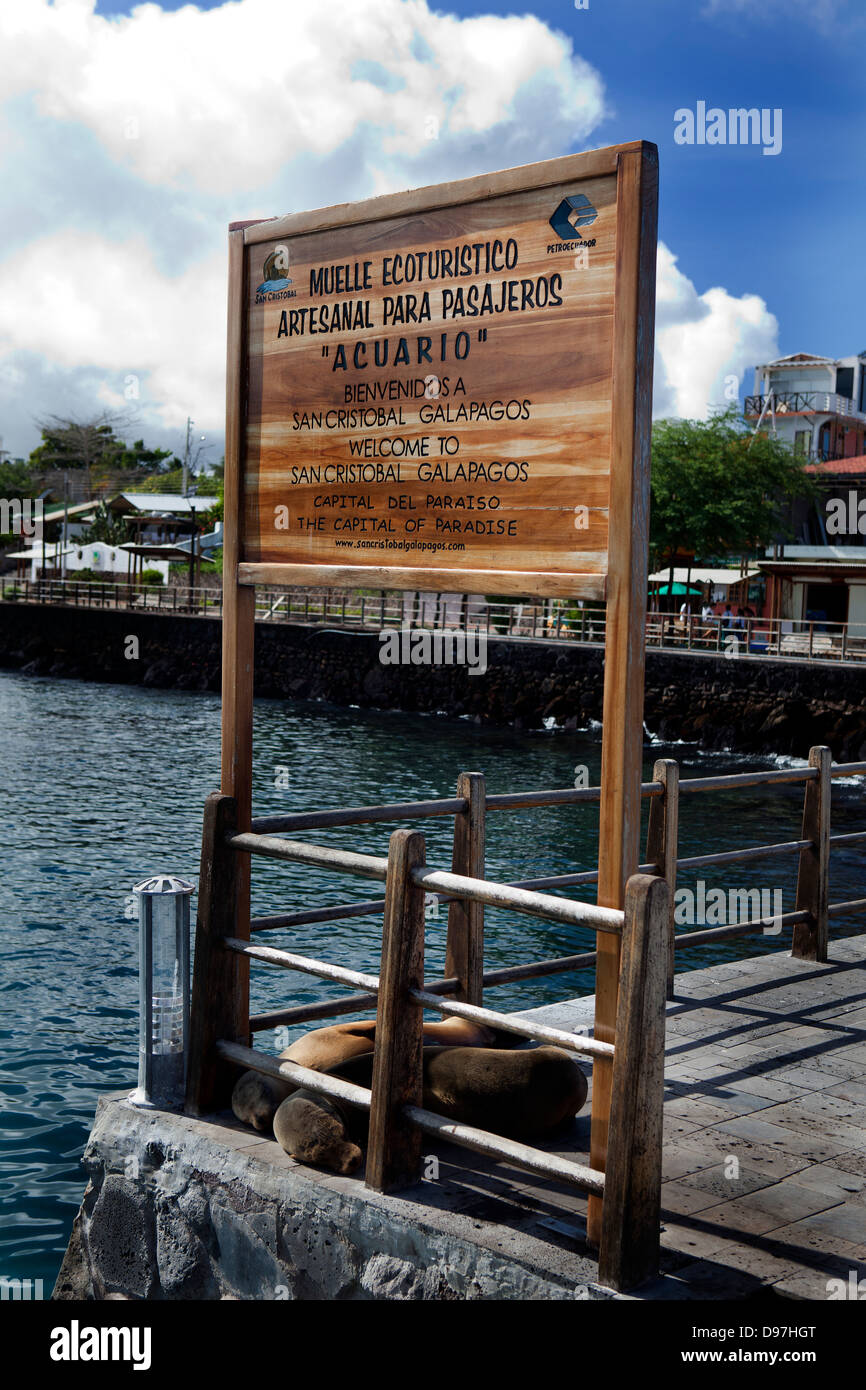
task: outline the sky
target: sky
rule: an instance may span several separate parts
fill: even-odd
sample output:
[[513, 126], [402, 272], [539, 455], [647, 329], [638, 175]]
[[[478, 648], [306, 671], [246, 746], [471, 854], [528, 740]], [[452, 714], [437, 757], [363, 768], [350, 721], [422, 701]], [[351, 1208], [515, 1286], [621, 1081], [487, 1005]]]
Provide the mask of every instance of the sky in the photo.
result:
[[[135, 413], [134, 437], [181, 452], [188, 415], [220, 458], [224, 426], [226, 228], [229, 222], [329, 205], [635, 139], [653, 140], [660, 150], [660, 200], [654, 413], [699, 418], [752, 388], [753, 365], [800, 350], [838, 357], [866, 349], [864, 214], [866, 7], [863, 0], [559, 0], [513, 7], [456, 0], [437, 9], [425, 0], [232, 0], [226, 3], [128, 5], [116, 0], [0, 0], [0, 438], [11, 456], [26, 456], [39, 440], [38, 421], [51, 414], [89, 419], [103, 411]], [[684, 111], [697, 112], [754, 107], [768, 114], [763, 144], [689, 143]]]

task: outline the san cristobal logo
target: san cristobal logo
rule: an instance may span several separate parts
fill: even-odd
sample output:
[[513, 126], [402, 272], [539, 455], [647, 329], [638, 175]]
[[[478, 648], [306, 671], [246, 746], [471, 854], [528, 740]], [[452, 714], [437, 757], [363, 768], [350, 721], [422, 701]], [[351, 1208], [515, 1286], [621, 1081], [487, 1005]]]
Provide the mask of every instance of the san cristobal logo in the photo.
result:
[[289, 266], [289, 252], [287, 246], [281, 244], [274, 247], [265, 260], [263, 267], [263, 280], [256, 288], [256, 303], [264, 303], [296, 297], [296, 291], [290, 288], [292, 281], [288, 274]]

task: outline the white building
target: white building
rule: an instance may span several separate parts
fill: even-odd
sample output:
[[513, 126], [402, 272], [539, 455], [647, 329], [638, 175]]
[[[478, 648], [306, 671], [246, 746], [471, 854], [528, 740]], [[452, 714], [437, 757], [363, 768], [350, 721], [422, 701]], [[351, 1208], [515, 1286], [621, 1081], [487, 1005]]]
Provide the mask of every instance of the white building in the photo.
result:
[[744, 415], [748, 421], [760, 422], [762, 429], [791, 444], [796, 452], [817, 462], [854, 457], [866, 453], [866, 356], [865, 352], [835, 360], [802, 352], [755, 367], [754, 394], [745, 398]]
[[[76, 579], [76, 571], [89, 570], [106, 580], [128, 581], [136, 557], [121, 546], [95, 541], [79, 544], [45, 543], [38, 539], [26, 549], [10, 554], [7, 558], [17, 561], [19, 576], [35, 582], [39, 577], [60, 578], [63, 572], [70, 579]], [[147, 567], [158, 570], [164, 583], [168, 582], [170, 563], [166, 560], [149, 560]]]

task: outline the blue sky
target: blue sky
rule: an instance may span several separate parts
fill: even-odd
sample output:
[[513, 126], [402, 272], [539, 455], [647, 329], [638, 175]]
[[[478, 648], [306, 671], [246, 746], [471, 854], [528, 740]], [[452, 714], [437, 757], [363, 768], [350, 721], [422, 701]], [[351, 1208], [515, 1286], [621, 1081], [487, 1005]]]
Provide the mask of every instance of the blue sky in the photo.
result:
[[[513, 8], [460, 1], [434, 9], [423, 0], [238, 0], [233, 4], [128, 6], [107, 0], [3, 0], [0, 13], [0, 428], [6, 450], [25, 454], [36, 441], [36, 415], [124, 408], [133, 393], [144, 437], [178, 448], [187, 412], [221, 444], [225, 225], [231, 218], [284, 212], [638, 138], [656, 141], [660, 154], [660, 247], [656, 413], [700, 415], [719, 402], [732, 375], [749, 391], [755, 361], [802, 349], [837, 356], [866, 348], [863, 157], [866, 5], [855, 0], [593, 0], [579, 11], [571, 0]], [[782, 149], [772, 156], [753, 145], [681, 145], [674, 142], [674, 111], [706, 106], [782, 109]], [[443, 123], [435, 145], [419, 135], [430, 111]]]

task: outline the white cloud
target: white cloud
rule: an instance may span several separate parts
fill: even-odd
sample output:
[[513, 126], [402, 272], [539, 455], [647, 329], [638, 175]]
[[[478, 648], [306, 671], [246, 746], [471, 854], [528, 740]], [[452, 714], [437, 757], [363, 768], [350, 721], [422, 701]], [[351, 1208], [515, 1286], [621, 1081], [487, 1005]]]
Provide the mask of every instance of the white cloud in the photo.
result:
[[[0, 266], [0, 409], [7, 447], [25, 453], [36, 441], [33, 417], [58, 407], [80, 414], [127, 403], [122, 392], [130, 374], [140, 380], [139, 412], [145, 437], [181, 428], [189, 412], [208, 433], [220, 433], [223, 421], [225, 225], [229, 220], [346, 200], [541, 158], [583, 143], [605, 112], [602, 78], [571, 50], [570, 41], [531, 15], [463, 18], [430, 10], [426, 0], [330, 0], [327, 5], [287, 5], [284, 0], [239, 0], [205, 12], [190, 5], [171, 13], [149, 3], [118, 19], [97, 15], [91, 0], [0, 0], [0, 158], [0, 207], [13, 212]], [[776, 322], [761, 299], [714, 288], [699, 293], [664, 245], [659, 251], [656, 412], [700, 416], [723, 397], [725, 377], [777, 353]]]
[[375, 131], [376, 144], [398, 181], [429, 155], [431, 122], [438, 123], [439, 137], [465, 144], [497, 129], [508, 146], [521, 121], [520, 103], [536, 87], [545, 91], [546, 122], [525, 136], [561, 147], [585, 137], [603, 115], [602, 82], [593, 68], [572, 53], [571, 42], [532, 15], [462, 18], [429, 10], [426, 0], [328, 0], [327, 4], [286, 5], [284, 0], [242, 0], [203, 12], [190, 5], [171, 13], [147, 3], [123, 18], [108, 19], [93, 12], [95, 0], [4, 0], [0, 12], [0, 50], [3, 54], [3, 89], [7, 95], [34, 93], [40, 113], [89, 128], [110, 155], [150, 184], [192, 187], [208, 193], [256, 190], [299, 153], [324, 158], [365, 130]]
[[[23, 360], [22, 354], [35, 353], [65, 372], [87, 371], [88, 389], [99, 405], [135, 405], [143, 415], [168, 428], [179, 427], [191, 411], [202, 428], [221, 430], [224, 420], [225, 322], [225, 255], [220, 251], [175, 277], [158, 270], [148, 245], [141, 240], [118, 244], [79, 232], [74, 234], [55, 233], [38, 240], [0, 264], [0, 348], [14, 363]], [[129, 376], [137, 379], [140, 397], [131, 402], [124, 394]]]
[[747, 294], [737, 297], [718, 286], [701, 293], [676, 264], [677, 258], [663, 242], [659, 244], [657, 267], [656, 357], [654, 383], [654, 415], [705, 419], [711, 407], [731, 404], [725, 395], [726, 377], [736, 376], [739, 382], [748, 368], [778, 356], [778, 322], [759, 295]]

